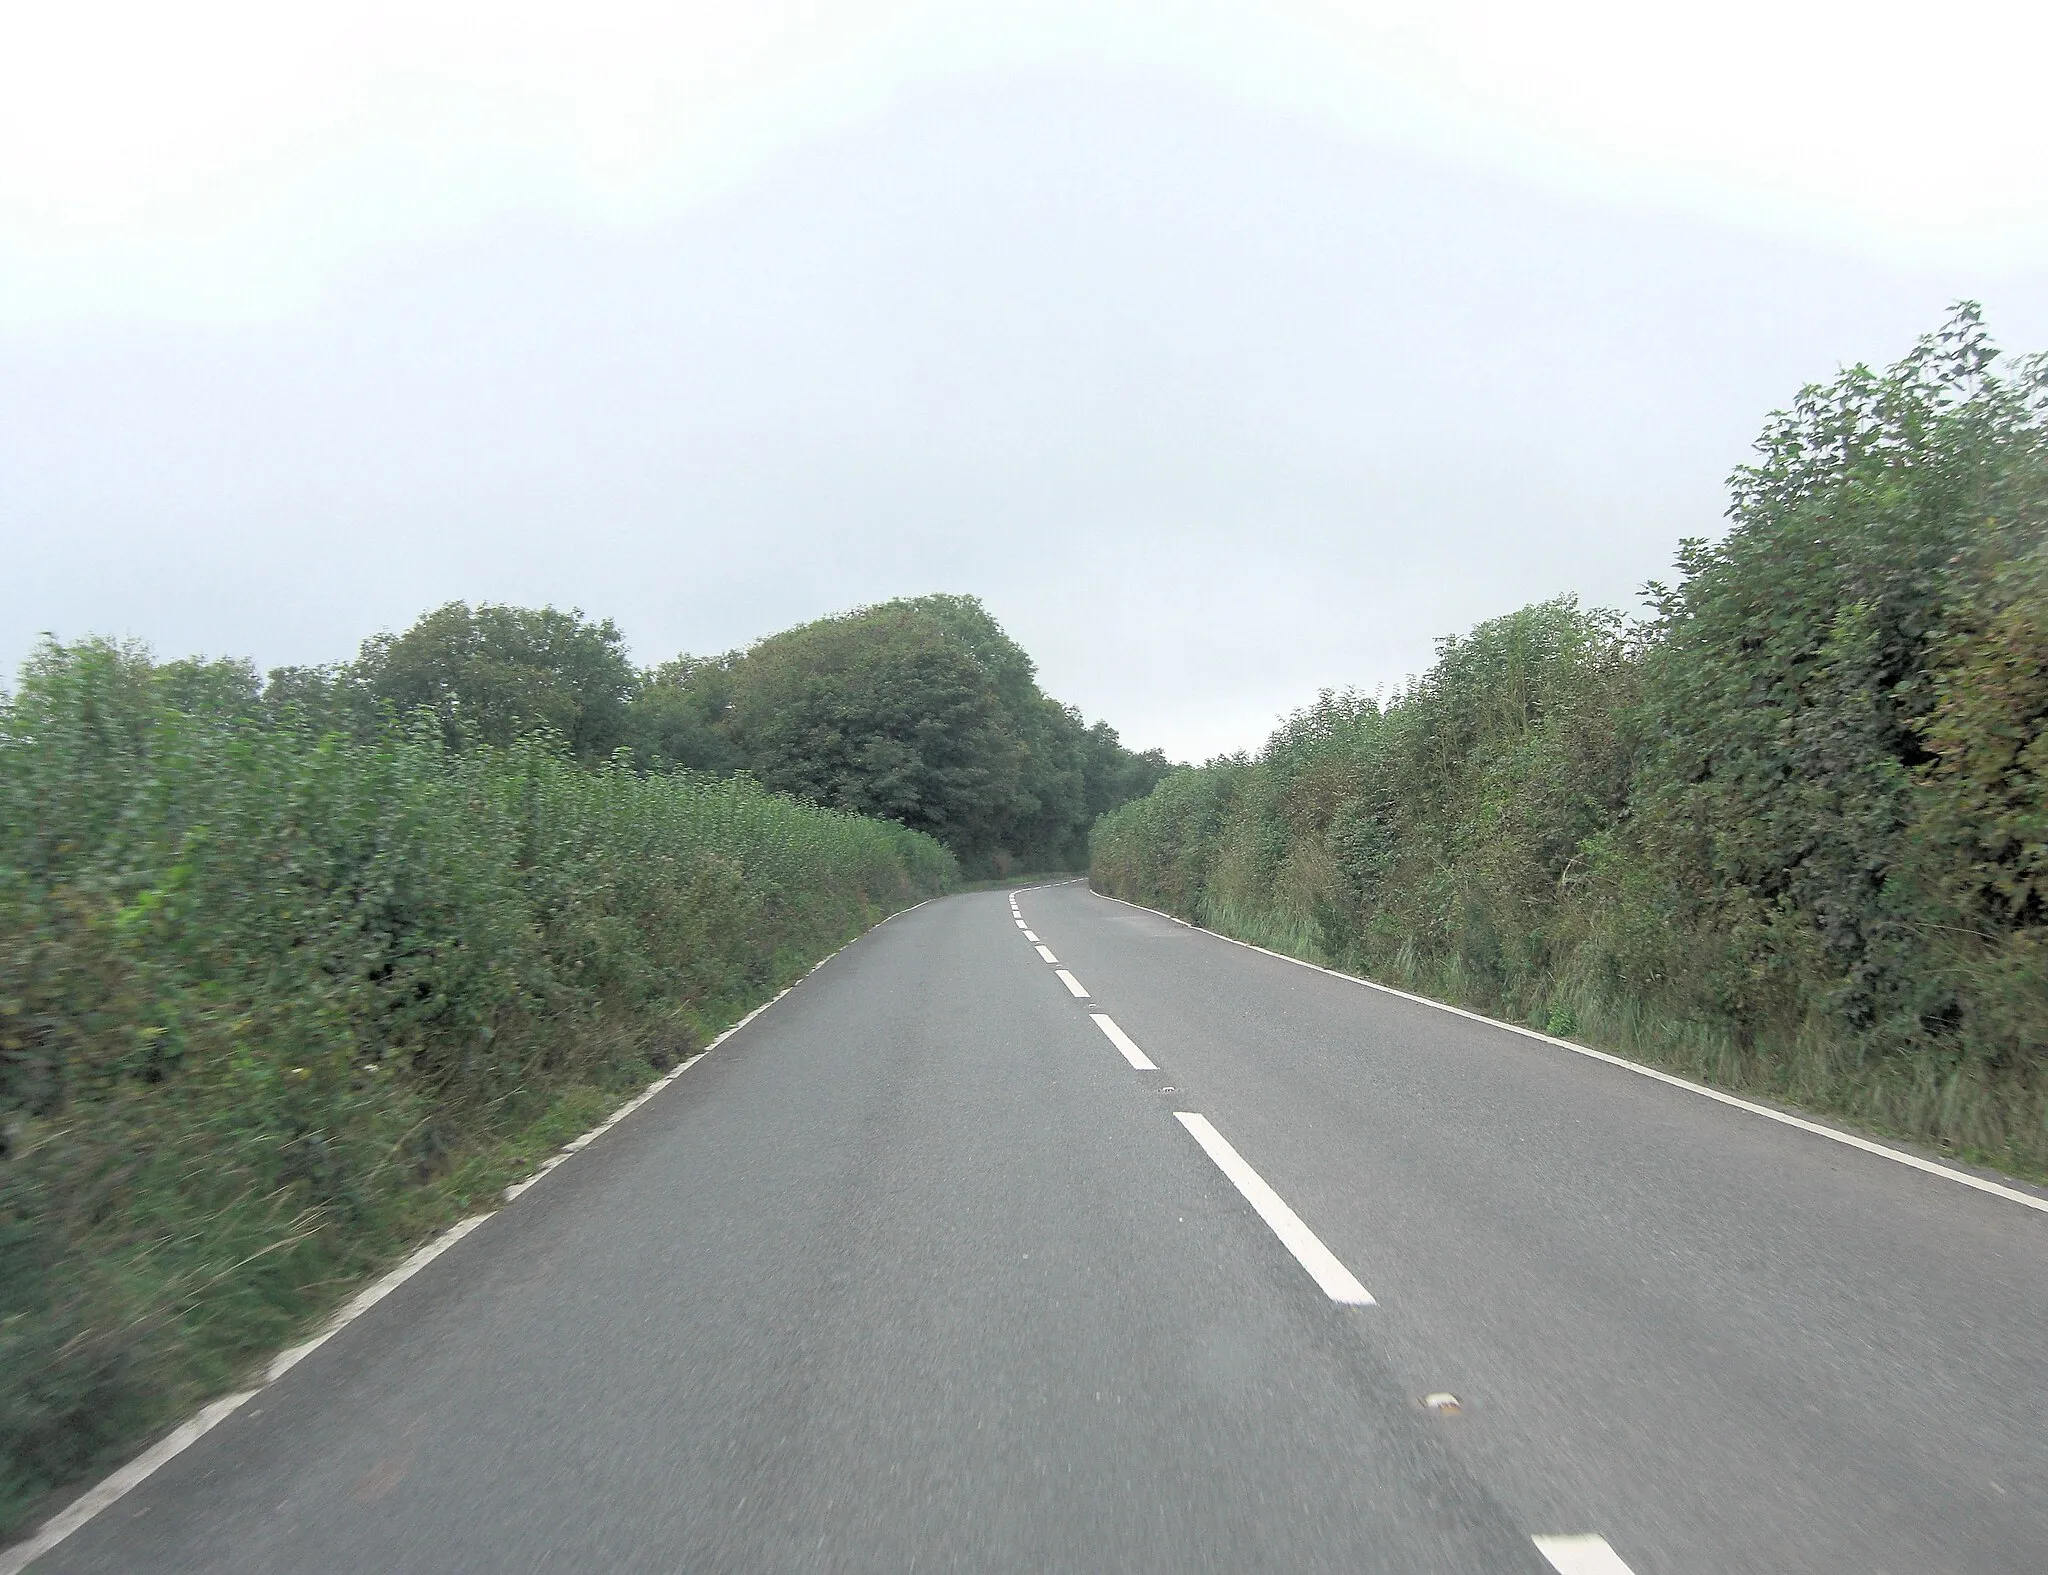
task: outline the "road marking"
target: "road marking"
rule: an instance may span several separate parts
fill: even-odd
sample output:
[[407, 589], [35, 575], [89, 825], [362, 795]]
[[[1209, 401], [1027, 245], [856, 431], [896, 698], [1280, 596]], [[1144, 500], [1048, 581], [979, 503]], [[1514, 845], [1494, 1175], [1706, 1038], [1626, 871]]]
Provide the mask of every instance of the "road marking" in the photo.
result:
[[1057, 976], [1075, 998], [1088, 998], [1089, 993], [1069, 971], [1063, 968], [1056, 969]]
[[40, 1526], [33, 1537], [0, 1553], [0, 1575], [19, 1575], [34, 1559], [56, 1546], [226, 1419], [345, 1328], [493, 1216], [481, 1213], [464, 1219], [418, 1249], [346, 1303], [317, 1335], [272, 1357], [257, 1385], [214, 1401], [131, 1462], [102, 1480]]
[[1157, 1066], [1145, 1053], [1107, 1014], [1096, 1012], [1090, 1014], [1093, 1021], [1124, 1056], [1133, 1068], [1139, 1070], [1158, 1070]]
[[493, 1216], [487, 1213], [467, 1217], [421, 1247], [346, 1303], [315, 1336], [276, 1355], [264, 1370], [263, 1384], [273, 1383]]
[[1033, 944], [1038, 944], [1040, 940], [1036, 933], [1026, 928], [1023, 933], [1026, 939]]
[[1015, 921], [1018, 928], [1022, 929], [1026, 929], [1026, 923], [1020, 917]]
[[1162, 917], [1220, 940], [1335, 979], [1560, 1048], [1608, 1064], [1764, 1118], [2048, 1214], [2048, 1198], [2027, 1193], [1882, 1144], [1732, 1095], [1662, 1070], [1580, 1044], [1367, 979], [1328, 968], [1198, 926], [1156, 909], [1097, 893], [1093, 894]]
[[1532, 1537], [1533, 1543], [1559, 1575], [1632, 1575], [1630, 1569], [1615, 1553], [1603, 1537], [1596, 1534], [1540, 1535]]
[[1375, 1299], [1309, 1228], [1202, 1115], [1192, 1112], [1175, 1112], [1180, 1121], [1331, 1300], [1347, 1305], [1376, 1306]]
[[260, 1391], [253, 1389], [229, 1395], [213, 1402], [143, 1454], [102, 1481], [41, 1526], [33, 1537], [0, 1552], [0, 1575], [17, 1575], [39, 1556], [50, 1550], [244, 1405]]
[[1042, 944], [1037, 944], [1035, 949], [1044, 961], [1050, 964], [1057, 964], [1058, 960], [1048, 947]]

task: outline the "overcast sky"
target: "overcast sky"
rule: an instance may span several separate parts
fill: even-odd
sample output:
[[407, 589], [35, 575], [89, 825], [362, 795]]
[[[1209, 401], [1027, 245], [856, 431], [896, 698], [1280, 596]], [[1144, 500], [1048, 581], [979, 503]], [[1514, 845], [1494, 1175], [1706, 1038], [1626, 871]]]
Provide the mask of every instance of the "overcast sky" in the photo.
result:
[[930, 5], [407, 4], [329, 7], [65, 5], [0, 22], [0, 653], [10, 671], [45, 629], [286, 664], [347, 658], [362, 638], [451, 598], [578, 607], [617, 620], [641, 661], [728, 649], [798, 621], [898, 594], [974, 592], [1038, 658], [1049, 691], [1182, 758], [1258, 745], [1276, 717], [1326, 686], [1390, 687], [1429, 663], [1433, 637], [1559, 592], [1627, 608], [1684, 537], [1720, 529], [1725, 480], [1772, 409], [1846, 362], [1891, 360], [1969, 295], [2012, 350], [2048, 348], [2048, 145], [2033, 86], [2048, 38], [2039, 5], [1514, 5]]

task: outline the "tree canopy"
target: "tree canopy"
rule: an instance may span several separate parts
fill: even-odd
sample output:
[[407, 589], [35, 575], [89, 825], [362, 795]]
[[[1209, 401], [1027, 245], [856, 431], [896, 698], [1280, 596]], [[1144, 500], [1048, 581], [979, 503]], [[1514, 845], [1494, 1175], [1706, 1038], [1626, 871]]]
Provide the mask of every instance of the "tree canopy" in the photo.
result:
[[1161, 754], [1133, 755], [1105, 723], [1089, 727], [1078, 713], [1041, 693], [1031, 659], [972, 596], [935, 595], [890, 602], [802, 625], [720, 659], [680, 659], [650, 673], [635, 703], [638, 745], [651, 763], [749, 771], [769, 788], [833, 807], [886, 817], [937, 836], [975, 868], [1056, 867], [1079, 863], [1094, 815], [1149, 788], [1167, 768]]
[[451, 745], [478, 742], [504, 746], [536, 731], [553, 731], [582, 759], [602, 758], [625, 743], [629, 707], [641, 684], [619, 631], [610, 620], [588, 622], [579, 610], [533, 609], [456, 601], [429, 612], [402, 635], [381, 634], [365, 642], [352, 671], [353, 682], [399, 711], [432, 710], [441, 718]]

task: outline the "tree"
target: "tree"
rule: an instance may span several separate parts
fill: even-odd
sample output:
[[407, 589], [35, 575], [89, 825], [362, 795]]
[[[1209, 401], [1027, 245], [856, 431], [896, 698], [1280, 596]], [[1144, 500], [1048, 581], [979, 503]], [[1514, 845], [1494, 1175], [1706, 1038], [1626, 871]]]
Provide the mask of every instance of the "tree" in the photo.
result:
[[1019, 780], [1026, 754], [999, 686], [999, 672], [945, 611], [899, 601], [802, 626], [759, 643], [739, 663], [728, 729], [751, 769], [771, 789], [839, 808], [881, 815], [939, 836], [962, 855], [988, 855], [1001, 846], [1019, 808]]
[[703, 659], [684, 655], [645, 672], [629, 710], [628, 727], [636, 762], [644, 770], [681, 769], [727, 775], [745, 769], [745, 758], [724, 727], [731, 713], [733, 687], [732, 657]]
[[530, 609], [484, 604], [473, 609], [457, 600], [426, 614], [401, 636], [380, 635], [364, 643], [355, 666], [356, 679], [376, 697], [402, 712], [429, 708], [440, 716], [452, 748], [481, 743], [504, 746], [527, 734], [544, 729], [557, 733], [580, 759], [601, 759], [627, 741], [628, 707], [641, 681], [625, 652], [623, 637], [611, 621], [587, 622], [579, 610]]
[[710, 660], [681, 658], [649, 674], [632, 711], [635, 745], [643, 764], [748, 770], [770, 788], [823, 804], [887, 817], [933, 834], [976, 869], [1076, 867], [1085, 859], [1087, 830], [1098, 812], [1149, 788], [1167, 768], [1161, 755], [1133, 756], [1105, 724], [1090, 730], [1078, 712], [1042, 694], [1031, 659], [972, 596], [935, 595], [886, 603], [793, 628], [732, 655]]

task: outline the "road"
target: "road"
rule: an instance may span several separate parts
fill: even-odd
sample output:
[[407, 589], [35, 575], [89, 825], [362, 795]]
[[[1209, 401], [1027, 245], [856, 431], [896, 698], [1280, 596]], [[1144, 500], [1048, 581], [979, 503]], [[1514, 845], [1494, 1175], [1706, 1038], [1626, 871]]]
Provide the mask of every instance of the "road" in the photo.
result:
[[929, 903], [875, 930], [33, 1566], [57, 1572], [1012, 1570], [1755, 1572], [2027, 1572], [2048, 1570], [2048, 1215], [1548, 1045], [1263, 955], [1066, 884]]

